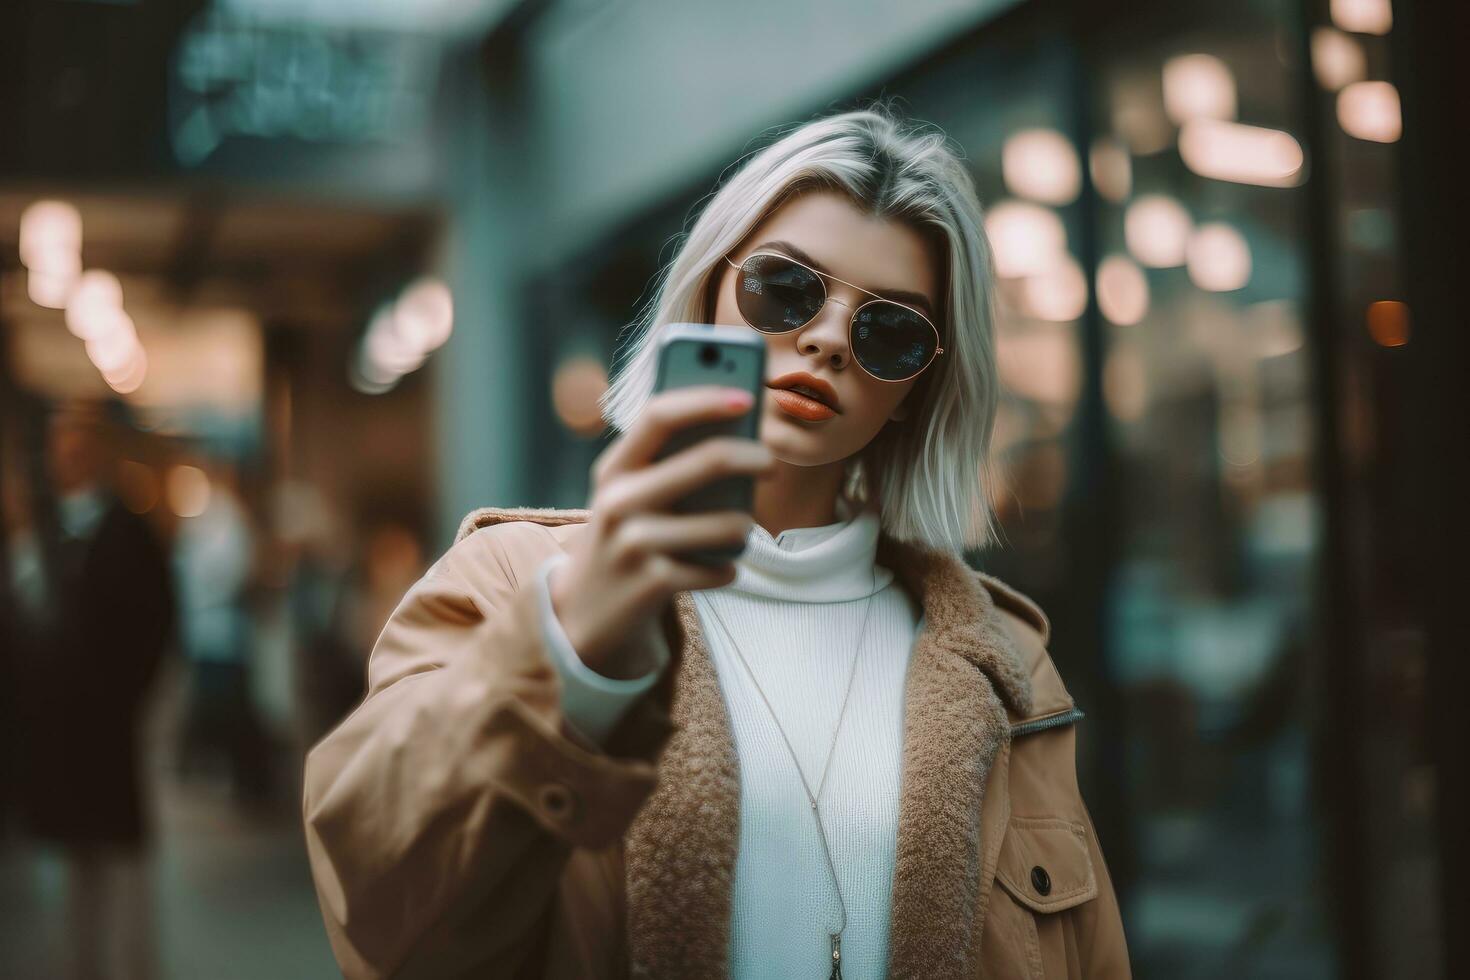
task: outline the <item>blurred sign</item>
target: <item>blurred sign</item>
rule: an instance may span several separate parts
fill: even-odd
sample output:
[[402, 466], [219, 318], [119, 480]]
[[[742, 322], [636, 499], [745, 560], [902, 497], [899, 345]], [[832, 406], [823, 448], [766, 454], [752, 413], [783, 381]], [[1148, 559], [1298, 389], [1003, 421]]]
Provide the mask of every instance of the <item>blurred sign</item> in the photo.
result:
[[170, 74], [169, 139], [178, 162], [191, 167], [205, 163], [226, 141], [236, 137], [327, 143], [411, 145], [424, 140], [437, 76], [440, 43], [429, 37], [341, 27], [325, 29], [308, 23], [263, 20], [218, 6], [202, 13], [181, 35]]

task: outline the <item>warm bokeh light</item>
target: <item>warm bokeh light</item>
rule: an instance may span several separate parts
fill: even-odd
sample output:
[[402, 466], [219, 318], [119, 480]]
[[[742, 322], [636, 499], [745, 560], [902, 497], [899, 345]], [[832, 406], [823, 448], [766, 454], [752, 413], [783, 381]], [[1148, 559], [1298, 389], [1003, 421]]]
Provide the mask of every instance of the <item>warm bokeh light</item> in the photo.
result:
[[556, 367], [552, 384], [552, 397], [554, 409], [561, 423], [574, 433], [589, 436], [599, 434], [605, 427], [598, 401], [608, 387], [607, 371], [597, 358], [583, 355], [568, 358]]
[[1109, 351], [1104, 362], [1102, 382], [1104, 400], [1110, 414], [1119, 421], [1134, 422], [1144, 417], [1148, 405], [1147, 372], [1142, 353], [1134, 343], [1115, 343]]
[[406, 288], [393, 307], [394, 328], [406, 346], [426, 354], [441, 346], [450, 336], [453, 325], [453, 299], [448, 287], [441, 279], [425, 278], [416, 281]]
[[1194, 173], [1212, 179], [1274, 187], [1294, 186], [1300, 182], [1304, 156], [1301, 146], [1294, 137], [1283, 131], [1220, 120], [1197, 118], [1185, 124], [1179, 135], [1179, 151], [1185, 165]]
[[1374, 341], [1382, 346], [1389, 347], [1404, 346], [1409, 339], [1410, 313], [1407, 304], [1400, 301], [1385, 300], [1372, 303], [1367, 310], [1367, 323], [1370, 334]]
[[1089, 158], [1091, 178], [1100, 196], [1109, 201], [1119, 203], [1125, 202], [1132, 190], [1132, 165], [1127, 146], [1115, 137], [1101, 137], [1094, 141]]
[[19, 252], [21, 260], [29, 269], [47, 268], [57, 255], [71, 254], [79, 257], [82, 240], [82, 219], [77, 209], [67, 202], [56, 200], [40, 200], [29, 205], [21, 215], [19, 230]]
[[1080, 191], [1081, 181], [1080, 162], [1071, 141], [1054, 129], [1038, 128], [1016, 132], [1005, 140], [1002, 150], [1002, 167], [1005, 184], [1011, 193], [1046, 204], [1058, 206], [1074, 202]]
[[105, 376], [117, 373], [131, 363], [139, 346], [139, 342], [133, 321], [123, 310], [115, 313], [111, 328], [85, 341], [86, 353], [98, 371]]
[[1345, 31], [1378, 35], [1387, 34], [1392, 27], [1393, 17], [1390, 0], [1331, 0], [1330, 11], [1332, 22]]
[[128, 362], [116, 370], [101, 372], [108, 385], [119, 394], [131, 394], [140, 388], [147, 375], [148, 363], [146, 352], [139, 343], [133, 348]]
[[411, 372], [421, 365], [426, 353], [397, 330], [392, 307], [384, 307], [378, 311], [371, 322], [364, 344], [367, 359], [384, 374], [401, 375]]
[[1220, 59], [1212, 55], [1198, 53], [1169, 58], [1163, 66], [1163, 86], [1165, 109], [1170, 119], [1178, 125], [1200, 117], [1225, 120], [1235, 119], [1237, 111], [1237, 101], [1235, 80], [1228, 66]]
[[1130, 258], [1121, 254], [1107, 256], [1100, 264], [1097, 273], [1097, 295], [1099, 308], [1103, 316], [1112, 323], [1122, 326], [1137, 324], [1148, 313], [1150, 298], [1149, 287], [1143, 270]]
[[1027, 311], [1036, 318], [1056, 322], [1071, 322], [1082, 316], [1085, 311], [1088, 297], [1087, 280], [1082, 268], [1072, 256], [1066, 255], [1048, 271], [1026, 278], [1023, 291]]
[[166, 496], [170, 509], [180, 518], [192, 518], [201, 515], [208, 506], [211, 489], [209, 479], [202, 469], [190, 465], [176, 465], [170, 469], [166, 479]]
[[1066, 232], [1060, 218], [1054, 211], [1040, 205], [1014, 200], [1005, 200], [992, 207], [985, 219], [985, 228], [994, 252], [998, 276], [1021, 277], [1045, 272], [1059, 262], [1066, 252]]
[[1185, 263], [1187, 242], [1192, 228], [1192, 219], [1183, 205], [1175, 198], [1160, 194], [1152, 194], [1139, 197], [1128, 206], [1124, 215], [1124, 234], [1128, 249], [1137, 260], [1145, 266], [1163, 268], [1179, 266]]
[[1311, 37], [1311, 58], [1315, 75], [1320, 85], [1330, 91], [1336, 91], [1351, 83], [1363, 80], [1367, 73], [1366, 56], [1360, 43], [1341, 31], [1331, 27], [1319, 26], [1313, 30]]
[[115, 275], [103, 269], [89, 269], [79, 277], [66, 302], [65, 321], [69, 331], [82, 340], [88, 340], [117, 327], [116, 318], [122, 308], [123, 294], [121, 284]]
[[1201, 289], [1218, 292], [1237, 290], [1245, 286], [1249, 280], [1252, 268], [1251, 253], [1247, 242], [1238, 230], [1228, 224], [1216, 222], [1201, 224], [1190, 237], [1187, 246], [1187, 262], [1189, 278]]
[[1391, 83], [1384, 81], [1363, 81], [1348, 85], [1337, 94], [1337, 118], [1344, 131], [1350, 135], [1366, 141], [1389, 143], [1399, 139], [1402, 132], [1401, 108], [1397, 90]]
[[51, 309], [62, 309], [66, 305], [66, 301], [75, 280], [75, 274], [70, 272], [59, 272], [38, 268], [27, 269], [26, 279], [28, 296], [32, 302], [41, 307]]

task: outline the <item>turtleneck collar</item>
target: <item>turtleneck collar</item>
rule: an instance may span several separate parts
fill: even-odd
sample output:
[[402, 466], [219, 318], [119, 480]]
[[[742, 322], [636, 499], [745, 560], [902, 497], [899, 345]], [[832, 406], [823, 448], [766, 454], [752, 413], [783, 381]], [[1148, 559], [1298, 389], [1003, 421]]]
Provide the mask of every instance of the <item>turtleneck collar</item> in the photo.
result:
[[876, 511], [869, 509], [856, 510], [841, 497], [837, 504], [838, 521], [826, 525], [787, 529], [774, 536], [757, 523], [748, 534], [746, 549], [736, 561], [737, 577], [725, 590], [798, 602], [818, 603], [860, 599], [885, 588], [893, 579], [893, 572], [875, 564], [880, 525]]

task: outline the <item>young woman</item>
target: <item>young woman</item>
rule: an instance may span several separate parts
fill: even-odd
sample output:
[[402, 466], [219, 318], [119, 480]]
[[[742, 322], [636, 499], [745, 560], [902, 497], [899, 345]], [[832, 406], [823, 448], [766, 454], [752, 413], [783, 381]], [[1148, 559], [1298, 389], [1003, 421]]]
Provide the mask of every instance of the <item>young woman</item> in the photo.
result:
[[[588, 510], [484, 509], [467, 516], [457, 541], [400, 603], [372, 652], [368, 699], [308, 756], [304, 809], [312, 866], [333, 949], [347, 976], [870, 978], [1128, 977], [1120, 912], [1074, 770], [1076, 710], [1046, 650], [1050, 622], [1032, 600], [965, 564], [959, 553], [993, 540], [984, 468], [997, 401], [991, 259], [972, 182], [942, 133], [911, 126], [880, 105], [802, 124], [748, 159], [710, 200], [669, 268], [603, 408], [621, 434], [595, 462]], [[656, 452], [679, 427], [749, 411], [749, 398], [715, 386], [651, 394], [658, 329], [676, 320], [747, 326], [768, 344], [768, 388], [757, 440], [712, 439], [655, 462]], [[669, 505], [698, 484], [736, 472], [757, 476], [754, 513], [673, 514]], [[737, 561], [713, 570], [679, 560], [680, 548], [743, 541]]]

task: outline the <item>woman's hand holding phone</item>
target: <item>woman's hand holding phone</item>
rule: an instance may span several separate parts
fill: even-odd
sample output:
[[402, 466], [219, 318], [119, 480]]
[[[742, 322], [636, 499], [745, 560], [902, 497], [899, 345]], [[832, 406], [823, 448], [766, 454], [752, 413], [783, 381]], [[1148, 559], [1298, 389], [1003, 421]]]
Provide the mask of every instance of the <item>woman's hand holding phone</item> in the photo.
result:
[[610, 678], [638, 676], [653, 668], [640, 649], [626, 641], [654, 625], [676, 592], [721, 587], [735, 580], [734, 562], [711, 567], [682, 560], [673, 553], [693, 548], [743, 544], [754, 522], [750, 514], [736, 510], [683, 514], [672, 513], [670, 505], [697, 487], [714, 480], [735, 475], [761, 476], [770, 473], [775, 461], [770, 449], [757, 440], [731, 436], [710, 437], [662, 459], [654, 458], [669, 436], [686, 426], [737, 417], [752, 408], [750, 392], [716, 385], [695, 385], [653, 394], [635, 424], [606, 448], [592, 465], [591, 527], [568, 549], [571, 559], [552, 571], [549, 584], [554, 609], [570, 642], [588, 666]]

